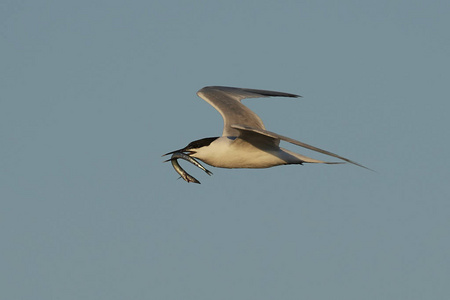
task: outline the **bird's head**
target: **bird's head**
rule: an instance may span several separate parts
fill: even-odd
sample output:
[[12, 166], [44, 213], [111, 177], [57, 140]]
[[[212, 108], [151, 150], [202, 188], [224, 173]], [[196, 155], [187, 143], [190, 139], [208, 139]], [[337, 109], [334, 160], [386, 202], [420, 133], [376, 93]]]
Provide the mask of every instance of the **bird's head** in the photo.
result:
[[180, 152], [189, 155], [196, 154], [197, 150], [204, 147], [208, 147], [212, 142], [218, 138], [219, 137], [208, 137], [210, 138], [205, 138], [194, 141], [190, 143], [185, 147], [181, 149], [170, 152], [163, 155], [164, 156], [175, 153]]

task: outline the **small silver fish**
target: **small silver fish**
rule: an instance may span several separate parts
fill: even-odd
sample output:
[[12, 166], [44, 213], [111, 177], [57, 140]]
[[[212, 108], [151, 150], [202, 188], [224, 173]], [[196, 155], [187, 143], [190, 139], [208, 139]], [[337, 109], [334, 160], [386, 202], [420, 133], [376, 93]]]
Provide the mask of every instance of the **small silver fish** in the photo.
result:
[[174, 168], [179, 175], [187, 182], [191, 182], [199, 184], [201, 183], [195, 178], [189, 174], [178, 164], [178, 160], [176, 159], [172, 159], [170, 160]]
[[178, 163], [178, 159], [183, 159], [188, 161], [196, 166], [201, 169], [209, 175], [211, 176], [213, 172], [211, 172], [202, 166], [198, 161], [191, 157], [181, 152], [174, 152], [169, 160], [167, 160], [164, 162], [171, 161], [172, 165], [178, 174], [187, 182], [192, 182], [200, 184], [200, 182], [192, 176], [185, 171]]
[[172, 154], [171, 160], [180, 158], [186, 160], [190, 162], [205, 172], [206, 172], [210, 177], [213, 173], [208, 170], [200, 164], [197, 160], [192, 157], [181, 152], [176, 152]]

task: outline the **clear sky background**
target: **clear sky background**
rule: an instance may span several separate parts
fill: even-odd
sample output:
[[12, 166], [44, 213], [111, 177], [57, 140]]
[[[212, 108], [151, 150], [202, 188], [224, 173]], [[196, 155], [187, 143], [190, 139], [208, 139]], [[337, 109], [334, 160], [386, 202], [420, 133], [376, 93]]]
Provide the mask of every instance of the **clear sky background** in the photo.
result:
[[[111, 299], [450, 299], [450, 147], [449, 132], [450, 34], [450, 1], [244, 1], [30, 1], [2, 0], [0, 6], [0, 299]], [[178, 178], [171, 165], [163, 162], [162, 154], [185, 146], [189, 141], [222, 134], [221, 116], [194, 93], [207, 84], [278, 90], [303, 95], [298, 99], [249, 99], [244, 103], [260, 115], [268, 129], [342, 155], [377, 171], [373, 172], [351, 165], [314, 165], [277, 167], [263, 170], [233, 170], [210, 168], [215, 174], [211, 178], [190, 164], [180, 162], [202, 185], [188, 184]], [[288, 144], [288, 148], [319, 159], [325, 157]]]

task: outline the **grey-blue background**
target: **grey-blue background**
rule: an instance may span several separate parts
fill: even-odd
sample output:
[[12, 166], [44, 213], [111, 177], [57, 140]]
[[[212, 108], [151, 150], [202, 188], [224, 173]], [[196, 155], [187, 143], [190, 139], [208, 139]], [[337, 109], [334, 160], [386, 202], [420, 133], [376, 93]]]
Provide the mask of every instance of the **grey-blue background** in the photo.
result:
[[[0, 5], [0, 140], [0, 298], [5, 299], [428, 299], [450, 299], [450, 182], [449, 137], [450, 1], [179, 1], [29, 1], [3, 0]], [[375, 173], [350, 165], [315, 165], [278, 167], [264, 170], [231, 170], [212, 168], [212, 178], [190, 165], [182, 164], [203, 183], [198, 185], [184, 183], [160, 155], [200, 138], [219, 135], [223, 125], [219, 114], [194, 93], [205, 85], [224, 85], [277, 90], [304, 95], [299, 99], [252, 99], [244, 102], [261, 116], [269, 130], [327, 149], [375, 169]], [[318, 158], [325, 158], [294, 147], [287, 148]]]

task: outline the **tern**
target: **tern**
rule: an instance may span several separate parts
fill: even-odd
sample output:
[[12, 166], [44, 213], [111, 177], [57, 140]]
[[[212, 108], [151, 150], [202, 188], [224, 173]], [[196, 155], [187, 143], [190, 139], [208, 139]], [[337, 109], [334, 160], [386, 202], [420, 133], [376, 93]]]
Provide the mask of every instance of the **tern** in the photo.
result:
[[[224, 123], [222, 136], [203, 138], [190, 143], [185, 147], [162, 155], [182, 153], [215, 167], [226, 168], [267, 168], [282, 165], [312, 163], [333, 164], [350, 163], [368, 169], [365, 166], [333, 153], [276, 133], [266, 130], [261, 118], [246, 106], [242, 104], [241, 100], [249, 98], [280, 97], [287, 97], [296, 98], [301, 96], [288, 93], [265, 90], [219, 86], [209, 86], [198, 90], [197, 95], [215, 108], [222, 116]], [[304, 148], [337, 158], [344, 162], [330, 162], [314, 159], [280, 147], [280, 141], [285, 141]]]

